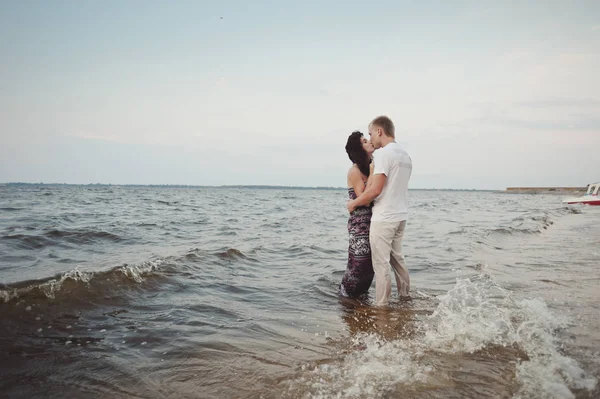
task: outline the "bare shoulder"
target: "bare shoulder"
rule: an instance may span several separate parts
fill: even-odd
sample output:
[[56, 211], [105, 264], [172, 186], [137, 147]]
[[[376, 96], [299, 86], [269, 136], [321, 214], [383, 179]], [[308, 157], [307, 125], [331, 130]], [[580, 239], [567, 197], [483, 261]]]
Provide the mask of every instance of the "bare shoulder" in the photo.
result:
[[353, 165], [353, 166], [349, 168], [348, 173], [347, 175], [349, 179], [355, 177], [360, 177], [361, 173], [359, 169], [356, 165]]

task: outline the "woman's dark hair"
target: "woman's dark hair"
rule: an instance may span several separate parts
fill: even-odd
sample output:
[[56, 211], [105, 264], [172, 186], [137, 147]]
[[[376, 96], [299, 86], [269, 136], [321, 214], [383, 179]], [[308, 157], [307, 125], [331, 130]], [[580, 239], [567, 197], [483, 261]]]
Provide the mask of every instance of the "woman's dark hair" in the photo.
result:
[[362, 174], [368, 177], [370, 173], [370, 158], [367, 152], [364, 150], [362, 142], [363, 134], [359, 131], [353, 131], [348, 138], [347, 143], [345, 148], [350, 160], [356, 164]]

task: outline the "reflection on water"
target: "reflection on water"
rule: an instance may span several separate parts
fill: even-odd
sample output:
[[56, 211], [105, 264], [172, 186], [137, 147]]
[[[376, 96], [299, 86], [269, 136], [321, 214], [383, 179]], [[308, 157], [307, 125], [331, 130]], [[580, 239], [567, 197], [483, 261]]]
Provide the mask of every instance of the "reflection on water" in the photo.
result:
[[350, 336], [356, 336], [362, 334], [366, 334], [376, 336], [385, 341], [391, 341], [399, 339], [407, 339], [413, 337], [416, 333], [417, 327], [415, 323], [417, 314], [426, 315], [432, 312], [425, 309], [419, 310], [415, 310], [411, 300], [404, 301], [403, 306], [394, 306], [394, 301], [391, 306], [381, 308], [366, 306], [359, 303], [355, 304], [349, 304], [347, 299], [343, 297], [345, 309], [342, 312], [341, 318], [346, 324]]

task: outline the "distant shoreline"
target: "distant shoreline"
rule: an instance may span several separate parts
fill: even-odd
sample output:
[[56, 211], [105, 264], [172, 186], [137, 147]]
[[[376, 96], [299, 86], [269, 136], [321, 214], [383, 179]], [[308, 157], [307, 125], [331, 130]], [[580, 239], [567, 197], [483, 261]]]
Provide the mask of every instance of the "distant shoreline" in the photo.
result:
[[[67, 187], [132, 187], [169, 188], [200, 188], [223, 189], [283, 189], [306, 190], [347, 190], [347, 187], [309, 186], [290, 186], [268, 185], [188, 185], [166, 184], [112, 184], [94, 183], [82, 184], [60, 183], [35, 183], [13, 182], [7, 183], [0, 183], [0, 186], [7, 186], [16, 187], [20, 186]], [[463, 192], [467, 191], [472, 192], [502, 192], [502, 190], [480, 189], [462, 189], [440, 188], [410, 188], [409, 191], [459, 191]]]
[[[10, 182], [6, 183], [0, 183], [0, 186], [23, 187], [35, 186], [48, 187], [105, 187], [172, 188], [200, 188], [223, 189], [280, 189], [303, 190], [347, 190], [347, 187], [313, 186], [294, 186], [272, 185], [194, 185], [172, 184], [127, 184], [93, 183], [82, 184], [62, 183], [45, 183]], [[587, 187], [509, 187], [504, 190], [480, 189], [463, 189], [441, 188], [410, 188], [409, 191], [446, 191], [469, 192], [493, 192], [513, 194], [551, 194], [568, 195], [585, 194]]]
[[558, 194], [562, 195], [569, 194], [582, 194], [586, 192], [586, 187], [508, 187], [505, 192], [507, 193], [522, 194]]

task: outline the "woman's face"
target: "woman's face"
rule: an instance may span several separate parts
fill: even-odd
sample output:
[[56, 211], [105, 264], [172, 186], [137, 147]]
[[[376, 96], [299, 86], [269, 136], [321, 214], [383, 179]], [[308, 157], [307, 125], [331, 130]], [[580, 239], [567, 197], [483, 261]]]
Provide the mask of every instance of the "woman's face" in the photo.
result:
[[361, 139], [362, 146], [369, 156], [371, 156], [374, 151], [374, 148], [370, 141], [370, 140], [363, 136]]

